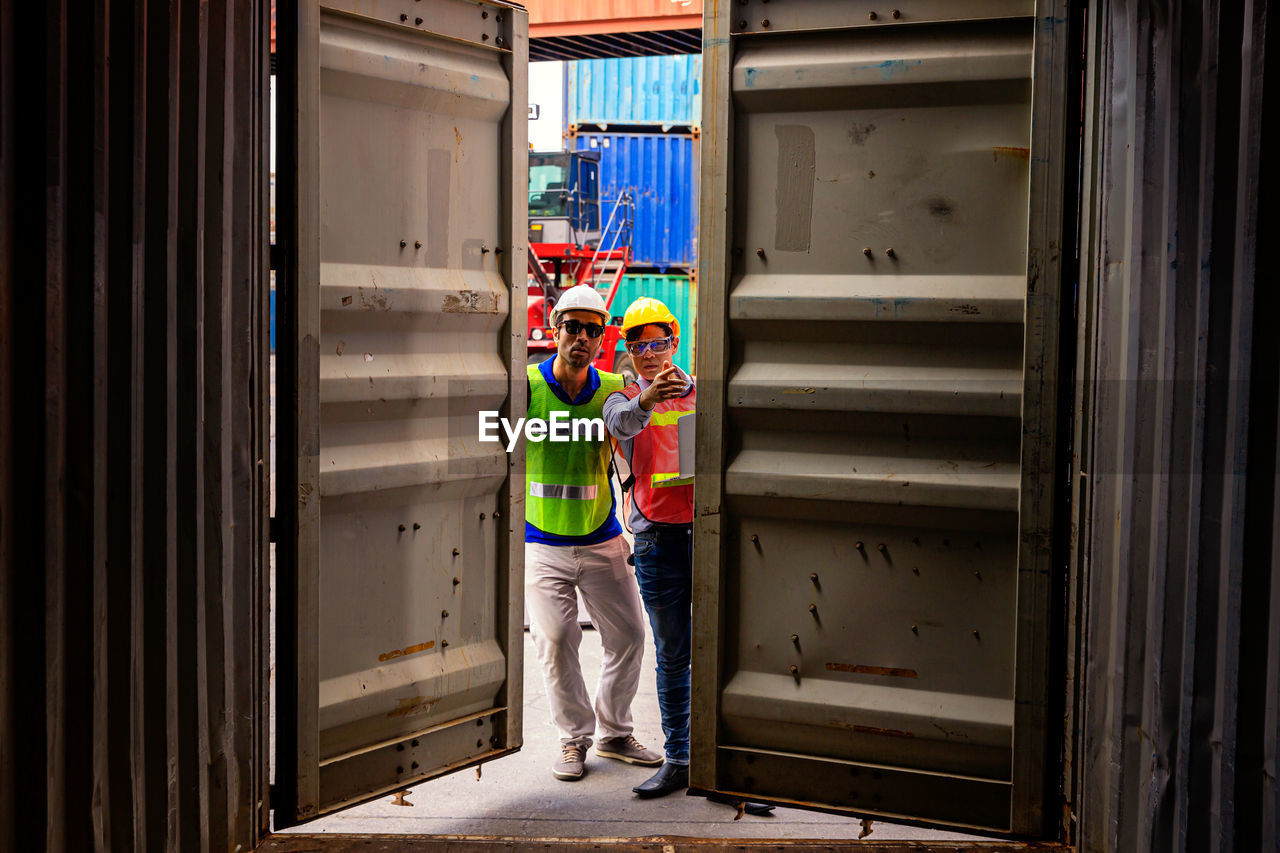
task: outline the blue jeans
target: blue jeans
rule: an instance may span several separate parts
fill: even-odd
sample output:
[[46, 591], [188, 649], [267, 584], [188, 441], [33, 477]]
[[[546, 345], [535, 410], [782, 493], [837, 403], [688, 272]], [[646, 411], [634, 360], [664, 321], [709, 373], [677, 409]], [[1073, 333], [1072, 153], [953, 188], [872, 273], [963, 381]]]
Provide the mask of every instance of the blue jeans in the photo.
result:
[[642, 600], [648, 614], [654, 637], [657, 663], [657, 693], [664, 734], [666, 761], [673, 764], [689, 764], [690, 677], [692, 576], [691, 571], [692, 541], [691, 525], [653, 526], [635, 535], [634, 550], [635, 572]]

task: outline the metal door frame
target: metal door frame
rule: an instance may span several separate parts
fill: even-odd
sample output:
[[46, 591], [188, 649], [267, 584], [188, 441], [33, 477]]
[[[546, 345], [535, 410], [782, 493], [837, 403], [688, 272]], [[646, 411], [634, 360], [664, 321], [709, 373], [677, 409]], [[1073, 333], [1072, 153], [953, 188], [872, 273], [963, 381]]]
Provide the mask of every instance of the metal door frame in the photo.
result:
[[[319, 405], [320, 273], [319, 125], [320, 119], [320, 3], [315, 0], [277, 0], [277, 242], [273, 254], [277, 295], [277, 389], [295, 389], [288, 395], [277, 394], [277, 509], [271, 524], [276, 545], [275, 638], [276, 682], [276, 779], [270, 794], [276, 829], [319, 817], [319, 740], [300, 745], [300, 733], [318, 734], [318, 644], [319, 586], [315, 575], [302, 575], [303, 556], [319, 552]], [[526, 302], [527, 200], [511, 188], [527, 182], [527, 122], [521, 102], [527, 101], [527, 74], [514, 72], [528, 65], [528, 19], [522, 7], [499, 0], [447, 0], [450, 6], [509, 11], [509, 43], [491, 43], [478, 27], [472, 32], [439, 13], [428, 21], [406, 0], [407, 21], [391, 3], [381, 5], [372, 17], [428, 31], [444, 39], [503, 50], [502, 66], [513, 82], [511, 106], [502, 124], [501, 205], [505, 250], [498, 264], [510, 287], [510, 311], [502, 333], [504, 359], [510, 366], [508, 396], [499, 414], [512, 420], [523, 416], [526, 406], [524, 312], [514, 308]], [[498, 585], [497, 634], [507, 660], [507, 679], [496, 700], [508, 708], [498, 719], [494, 749], [476, 762], [492, 760], [520, 749], [523, 705], [505, 701], [512, 684], [523, 678], [523, 620], [510, 618], [511, 604], [523, 598], [524, 458], [510, 454], [508, 483], [498, 495], [506, 524], [498, 527], [495, 548], [507, 586]], [[323, 5], [341, 14], [355, 14], [364, 5], [350, 0], [327, 0]], [[396, 780], [415, 785], [434, 774], [422, 773]]]
[[[1054, 562], [1063, 530], [1056, 528], [1060, 378], [1062, 246], [1074, 244], [1075, 221], [1064, 221], [1065, 159], [1078, 145], [1068, 142], [1068, 108], [1078, 100], [1069, 95], [1070, 70], [1078, 60], [1070, 55], [1068, 0], [1035, 0], [1026, 303], [1024, 326], [1024, 377], [1019, 522], [1018, 611], [1010, 832], [1022, 836], [1056, 837], [1059, 817], [1047, 804], [1052, 782], [1060, 776], [1059, 759], [1049, 751], [1059, 734], [1049, 719], [1048, 710], [1062, 703], [1053, 677], [1060, 669], [1046, 640], [1058, 637]], [[702, 394], [697, 440], [699, 472], [695, 487], [694, 622], [693, 676], [714, 689], [695, 690], [691, 718], [691, 784], [696, 790], [721, 791], [717, 762], [726, 616], [722, 567], [727, 551], [721, 520], [727, 450], [724, 439], [730, 354], [726, 323], [706, 321], [726, 317], [732, 268], [734, 116], [730, 86], [737, 17], [748, 17], [736, 4], [708, 4], [704, 12], [703, 150], [700, 219], [704, 226], [699, 250], [698, 353]]]

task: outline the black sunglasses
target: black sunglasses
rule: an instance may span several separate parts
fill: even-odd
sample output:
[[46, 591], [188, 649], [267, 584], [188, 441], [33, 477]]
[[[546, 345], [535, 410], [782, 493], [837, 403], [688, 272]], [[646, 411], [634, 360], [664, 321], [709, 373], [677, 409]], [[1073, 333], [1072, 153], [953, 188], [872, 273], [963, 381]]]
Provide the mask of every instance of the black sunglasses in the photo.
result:
[[592, 339], [599, 338], [604, 332], [606, 326], [595, 323], [584, 323], [576, 319], [571, 318], [558, 323], [558, 327], [563, 328], [569, 335], [574, 336], [578, 335], [581, 331], [585, 331], [588, 337]]

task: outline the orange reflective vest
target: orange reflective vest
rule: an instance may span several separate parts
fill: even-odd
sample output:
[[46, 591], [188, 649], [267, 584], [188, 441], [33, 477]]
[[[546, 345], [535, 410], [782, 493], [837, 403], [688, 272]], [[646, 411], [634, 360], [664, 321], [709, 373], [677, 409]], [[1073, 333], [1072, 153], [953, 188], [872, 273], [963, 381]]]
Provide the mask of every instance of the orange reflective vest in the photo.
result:
[[[696, 387], [684, 396], [657, 404], [651, 414], [649, 423], [632, 441], [631, 467], [633, 482], [629, 495], [639, 510], [649, 521], [672, 524], [691, 524], [693, 519], [693, 489], [692, 478], [679, 479], [678, 419], [695, 411]], [[631, 383], [621, 391], [633, 401], [642, 392], [639, 383]]]

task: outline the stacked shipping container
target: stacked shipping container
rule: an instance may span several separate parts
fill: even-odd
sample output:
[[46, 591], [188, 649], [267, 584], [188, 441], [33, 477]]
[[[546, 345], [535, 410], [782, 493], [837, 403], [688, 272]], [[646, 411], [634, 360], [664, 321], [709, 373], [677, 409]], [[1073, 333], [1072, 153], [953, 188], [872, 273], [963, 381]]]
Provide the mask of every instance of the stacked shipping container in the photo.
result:
[[633, 276], [628, 276], [615, 299], [615, 313], [621, 313], [638, 296], [651, 296], [665, 301], [680, 321], [683, 333], [677, 365], [693, 371], [693, 293], [691, 273], [697, 266], [698, 199], [701, 107], [701, 55], [596, 59], [565, 63], [566, 148], [599, 151], [601, 192], [605, 210], [625, 191], [634, 199]]
[[566, 121], [570, 128], [583, 125], [611, 125], [657, 127], [665, 131], [678, 127], [691, 128], [699, 125], [701, 113], [701, 54], [583, 60], [566, 63]]
[[696, 288], [693, 284], [693, 278], [688, 275], [658, 275], [641, 273], [624, 276], [614, 300], [615, 312], [619, 314], [636, 299], [645, 296], [657, 299], [667, 305], [675, 316], [680, 328], [679, 347], [672, 362], [687, 372], [693, 373], [696, 321]]
[[622, 192], [630, 192], [635, 205], [633, 240], [633, 266], [663, 272], [671, 268], [691, 270], [697, 262], [698, 156], [698, 139], [689, 134], [588, 133], [579, 131], [568, 136], [567, 147], [571, 150], [591, 150], [600, 152], [600, 183], [604, 217]]

